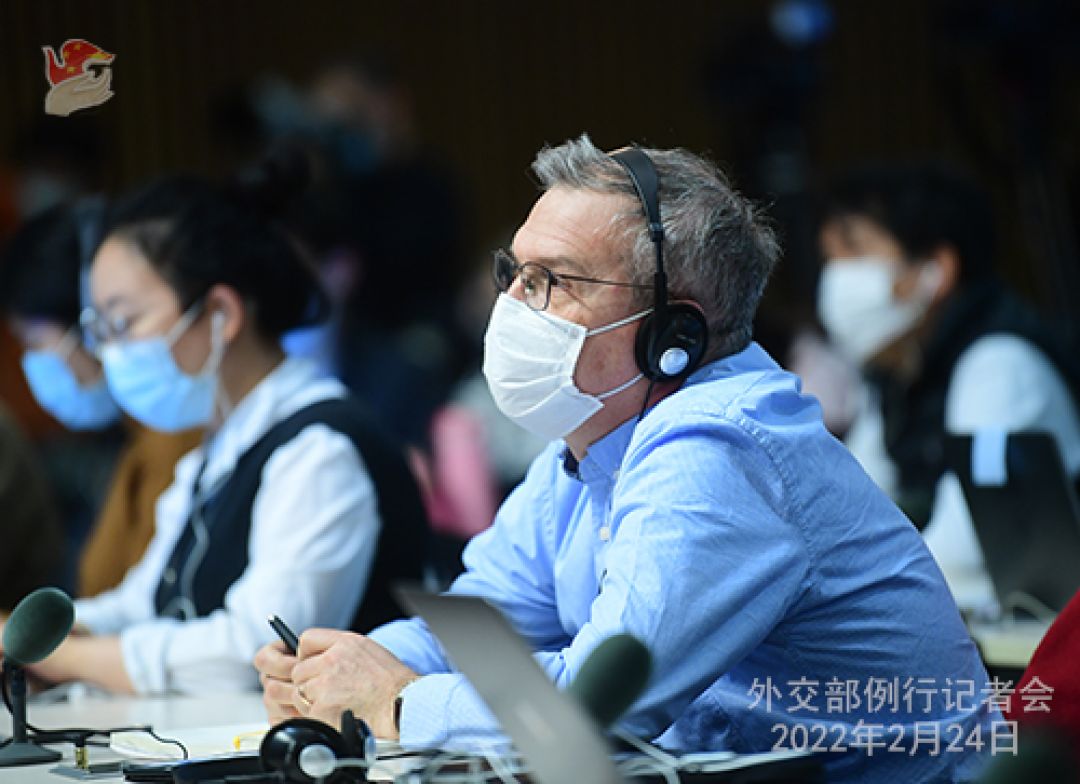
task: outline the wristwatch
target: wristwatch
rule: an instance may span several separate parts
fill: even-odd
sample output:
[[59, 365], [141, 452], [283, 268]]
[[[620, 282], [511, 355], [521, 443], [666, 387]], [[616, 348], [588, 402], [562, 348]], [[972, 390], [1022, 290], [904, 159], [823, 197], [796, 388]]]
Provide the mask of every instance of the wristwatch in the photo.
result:
[[416, 676], [405, 683], [398, 692], [393, 704], [393, 719], [394, 725], [400, 736], [400, 723], [404, 700], [404, 693], [406, 689], [418, 680], [422, 676]]

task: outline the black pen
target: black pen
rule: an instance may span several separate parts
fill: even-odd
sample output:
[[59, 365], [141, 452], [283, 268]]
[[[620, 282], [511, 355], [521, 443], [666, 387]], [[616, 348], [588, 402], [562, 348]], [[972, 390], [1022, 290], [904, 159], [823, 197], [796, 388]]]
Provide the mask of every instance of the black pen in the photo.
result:
[[284, 643], [291, 654], [295, 656], [297, 653], [299, 641], [295, 633], [277, 616], [273, 615], [268, 618], [268, 622]]

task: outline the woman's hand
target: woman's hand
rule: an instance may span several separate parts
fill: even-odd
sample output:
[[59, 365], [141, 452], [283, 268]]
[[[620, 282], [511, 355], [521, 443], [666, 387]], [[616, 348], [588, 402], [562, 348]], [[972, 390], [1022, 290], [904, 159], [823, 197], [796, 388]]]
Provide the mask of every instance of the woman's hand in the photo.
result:
[[92, 683], [112, 692], [134, 694], [135, 690], [124, 665], [119, 639], [115, 636], [97, 636], [73, 633], [52, 654], [40, 662], [26, 667], [27, 671], [36, 677], [52, 683], [71, 681], [82, 681]]

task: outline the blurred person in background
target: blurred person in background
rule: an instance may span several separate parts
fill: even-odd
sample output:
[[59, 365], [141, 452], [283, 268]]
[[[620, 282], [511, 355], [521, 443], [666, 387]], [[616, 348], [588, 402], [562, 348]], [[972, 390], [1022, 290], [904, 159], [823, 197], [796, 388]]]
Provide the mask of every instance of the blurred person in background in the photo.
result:
[[964, 176], [940, 164], [898, 165], [867, 166], [840, 179], [831, 192], [819, 238], [824, 262], [819, 289], [819, 317], [840, 350], [861, 367], [867, 382], [865, 399], [845, 441], [874, 479], [893, 496], [924, 536], [962, 608], [992, 607], [993, 593], [958, 479], [945, 468], [944, 435], [990, 428], [1006, 431], [1041, 430], [1055, 434], [1069, 475], [1080, 474], [1080, 423], [1076, 398], [1080, 377], [1061, 339], [1003, 286], [993, 273], [994, 221], [987, 197]]
[[346, 385], [385, 417], [394, 433], [414, 444], [426, 444], [427, 428], [436, 409], [447, 398], [461, 366], [453, 316], [454, 297], [460, 276], [462, 233], [462, 216], [456, 186], [446, 172], [418, 143], [411, 95], [395, 65], [374, 56], [352, 56], [330, 64], [314, 79], [307, 96], [316, 115], [337, 131], [331, 153], [340, 166], [361, 264], [359, 281], [348, 307], [348, 326], [343, 331], [341, 375]]
[[[107, 165], [106, 148], [96, 124], [77, 119], [42, 116], [16, 136], [0, 169], [0, 241], [7, 239], [24, 222], [58, 205], [68, 203], [82, 195], [100, 189], [103, 171]], [[0, 322], [0, 398], [9, 406], [11, 413], [32, 443], [56, 437], [62, 430], [36, 403], [19, 368], [23, 350], [19, 340], [10, 331], [6, 322]], [[54, 467], [46, 454], [45, 466], [51, 471]]]
[[62, 579], [63, 561], [63, 537], [45, 477], [32, 449], [4, 407], [0, 403], [0, 618], [5, 617], [26, 594], [42, 586], [55, 584]]
[[[325, 375], [352, 380], [355, 387], [363, 373], [363, 385], [378, 386], [380, 378], [387, 387], [379, 393], [385, 400], [366, 400], [400, 441], [406, 442], [410, 465], [419, 482], [432, 531], [427, 578], [444, 587], [461, 571], [460, 552], [467, 538], [491, 524], [496, 503], [484, 438], [477, 424], [452, 404], [437, 406], [450, 393], [442, 388], [446, 381], [429, 356], [407, 352], [374, 360], [356, 346], [376, 327], [356, 319], [352, 304], [364, 273], [363, 253], [357, 240], [351, 202], [340, 183], [325, 180], [304, 196], [286, 216], [287, 225], [311, 252], [330, 305], [325, 322], [286, 332], [281, 341], [287, 355], [305, 358], [315, 363]], [[376, 352], [393, 352], [394, 345], [370, 344]]]
[[[1002, 710], [1006, 718], [1018, 724], [1018, 755], [1016, 760], [1002, 759], [995, 765], [995, 777], [987, 776], [983, 784], [1025, 783], [1034, 780], [1045, 781], [1080, 782], [1080, 670], [1076, 667], [1077, 656], [1080, 651], [1080, 591], [1066, 605], [1048, 629], [1032, 655], [1028, 665]], [[1047, 705], [1048, 710], [1031, 710], [1032, 696], [1041, 693], [1052, 693], [1053, 705]]]
[[[328, 317], [324, 322], [288, 332], [282, 338], [283, 349], [291, 356], [305, 357], [315, 362], [323, 373], [341, 379], [343, 366], [350, 360], [344, 353], [343, 344], [348, 330], [352, 329], [350, 307], [363, 275], [363, 263], [352, 225], [354, 218], [348, 197], [338, 182], [323, 180], [315, 183], [286, 214], [284, 223], [302, 242], [311, 255], [329, 305]], [[318, 155], [308, 150], [317, 163]]]
[[249, 89], [250, 116], [241, 123], [234, 108], [223, 120], [220, 136], [243, 134], [248, 149], [283, 139], [304, 144], [313, 158], [314, 185], [287, 216], [299, 235], [311, 238], [318, 266], [326, 280], [334, 280], [335, 314], [329, 329], [286, 336], [288, 351], [324, 360], [354, 394], [369, 405], [395, 436], [413, 445], [426, 445], [431, 417], [445, 400], [470, 356], [454, 319], [454, 295], [459, 283], [462, 252], [463, 216], [457, 184], [443, 165], [419, 143], [412, 97], [397, 68], [384, 58], [367, 54], [336, 58], [322, 67], [303, 91], [271, 78]]
[[107, 161], [106, 156], [107, 147], [99, 128], [93, 124], [42, 115], [14, 139], [8, 158], [8, 165], [0, 176], [0, 204], [13, 213], [16, 223], [33, 217], [57, 205], [68, 203], [81, 196], [99, 189]]
[[[224, 187], [193, 179], [167, 178], [144, 187], [116, 206], [90, 272], [95, 317], [87, 322], [100, 352], [109, 389], [121, 409], [150, 428], [170, 433], [195, 427], [204, 431], [204, 443], [179, 461], [173, 482], [157, 502], [154, 536], [145, 555], [114, 590], [76, 602], [76, 629], [55, 653], [32, 670], [46, 681], [86, 680], [113, 691], [143, 693], [233, 691], [256, 687], [253, 652], [275, 635], [265, 618], [276, 613], [297, 629], [316, 624], [364, 629], [397, 615], [388, 584], [397, 579], [419, 579], [426, 526], [416, 486], [403, 459], [336, 380], [322, 378], [311, 362], [283, 356], [280, 335], [321, 317], [323, 298], [315, 275], [294, 240], [274, 222], [284, 203], [304, 187], [305, 169], [297, 158], [277, 157]], [[162, 204], [183, 205], [163, 218]]]
[[[22, 372], [38, 404], [75, 437], [50, 438], [40, 442], [49, 460], [52, 495], [60, 500], [64, 537], [62, 550], [65, 569], [56, 575], [56, 583], [87, 597], [117, 585], [128, 569], [140, 559], [153, 533], [155, 501], [171, 481], [177, 459], [198, 444], [198, 433], [159, 434], [127, 421], [120, 429], [121, 413], [106, 385], [100, 363], [85, 345], [78, 321], [85, 298], [83, 277], [100, 235], [104, 204], [95, 199], [53, 207], [28, 220], [5, 247], [0, 272], [0, 303], [20, 344]], [[113, 464], [117, 446], [123, 439], [119, 457]]]

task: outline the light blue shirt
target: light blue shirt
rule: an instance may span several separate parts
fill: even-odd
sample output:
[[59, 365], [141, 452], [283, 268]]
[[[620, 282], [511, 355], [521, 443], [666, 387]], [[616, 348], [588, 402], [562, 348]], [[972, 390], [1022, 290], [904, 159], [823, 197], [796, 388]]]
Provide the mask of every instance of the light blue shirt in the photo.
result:
[[[971, 779], [985, 764], [992, 742], [1007, 748], [1008, 735], [987, 695], [988, 678], [938, 569], [916, 530], [823, 426], [818, 405], [754, 343], [744, 351], [701, 368], [675, 393], [656, 405], [641, 422], [629, 421], [592, 445], [576, 470], [561, 443], [552, 444], [535, 460], [523, 482], [503, 504], [491, 528], [474, 539], [465, 551], [466, 570], [450, 592], [483, 596], [499, 607], [534, 649], [536, 660], [561, 688], [570, 683], [593, 648], [612, 633], [629, 632], [644, 642], [653, 655], [653, 675], [646, 690], [620, 722], [625, 729], [674, 749], [750, 752], [805, 746], [837, 750], [827, 758], [830, 781], [950, 781]], [[493, 725], [493, 719], [421, 622], [415, 619], [382, 626], [371, 635], [424, 677], [406, 689], [400, 733], [404, 746], [434, 746]]]

